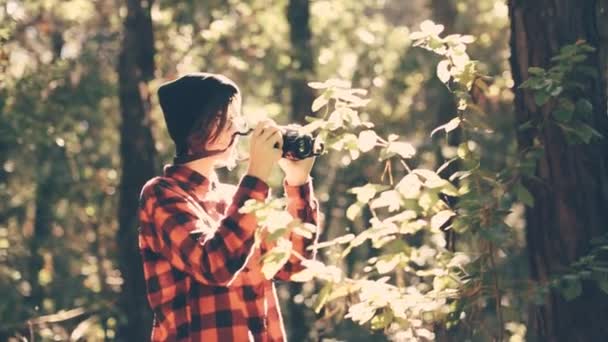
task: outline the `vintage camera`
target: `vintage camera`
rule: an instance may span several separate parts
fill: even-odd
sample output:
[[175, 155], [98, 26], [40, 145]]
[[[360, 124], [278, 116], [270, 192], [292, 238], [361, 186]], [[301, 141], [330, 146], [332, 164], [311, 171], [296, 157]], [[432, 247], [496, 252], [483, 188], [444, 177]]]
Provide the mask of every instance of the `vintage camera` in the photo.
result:
[[319, 155], [323, 148], [323, 144], [317, 144], [320, 146], [315, 146], [315, 139], [309, 134], [301, 133], [299, 129], [301, 126], [293, 124], [291, 125], [283, 126], [281, 129], [283, 137], [283, 157], [292, 160], [300, 160]]
[[[316, 140], [310, 134], [301, 132], [300, 130], [301, 126], [296, 124], [289, 125], [280, 127], [283, 138], [283, 149], [282, 157], [291, 160], [300, 160], [319, 155], [323, 152], [324, 144], [320, 142], [316, 144]], [[254, 131], [254, 129], [247, 129], [249, 130], [236, 132], [233, 135], [229, 147], [233, 143], [236, 136], [239, 135], [244, 136], [248, 135]], [[228, 148], [219, 151], [220, 153]], [[274, 147], [278, 149], [278, 144]]]
[[[319, 155], [323, 152], [324, 144], [320, 142], [316, 143], [314, 138], [309, 134], [300, 132], [301, 126], [296, 124], [289, 125], [280, 127], [283, 137], [282, 157], [291, 160], [300, 160]], [[211, 156], [224, 152], [233, 145], [237, 136], [247, 136], [255, 130], [251, 128], [246, 130], [233, 133], [230, 142], [226, 148], [217, 150], [205, 151], [189, 154], [177, 155], [174, 158], [174, 164], [183, 164], [194, 160]], [[248, 157], [240, 158], [236, 161], [243, 161], [248, 159]], [[278, 149], [278, 144], [274, 147]]]

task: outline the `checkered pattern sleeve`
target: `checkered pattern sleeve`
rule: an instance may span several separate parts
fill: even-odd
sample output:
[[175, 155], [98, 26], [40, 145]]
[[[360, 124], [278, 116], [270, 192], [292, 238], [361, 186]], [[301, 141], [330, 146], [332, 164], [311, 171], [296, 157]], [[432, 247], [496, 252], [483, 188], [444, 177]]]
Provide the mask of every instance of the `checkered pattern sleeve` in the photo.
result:
[[[318, 215], [318, 201], [314, 196], [314, 192], [312, 182], [312, 178], [309, 178], [308, 182], [302, 185], [296, 186], [291, 186], [285, 180], [283, 184], [285, 193], [287, 200], [287, 211], [294, 217], [299, 218], [305, 223], [309, 223], [317, 226], [317, 231], [310, 239], [293, 232], [290, 233], [290, 239], [293, 245], [293, 249], [307, 259], [316, 259], [316, 250], [307, 250], [307, 247], [312, 245], [318, 241], [319, 234]], [[275, 275], [275, 279], [288, 281], [292, 274], [299, 272], [303, 269], [300, 261], [296, 256], [292, 254], [288, 261], [279, 272]]]
[[[269, 189], [266, 183], [255, 177], [246, 174], [241, 180], [224, 217], [220, 221], [218, 227], [209, 227], [206, 221], [201, 219], [202, 215], [196, 207], [170, 185], [160, 181], [150, 187], [147, 202], [153, 202], [149, 205], [150, 231], [146, 232], [147, 245], [168, 260], [173, 267], [192, 276], [195, 280], [208, 285], [229, 286], [246, 264], [254, 249], [254, 234], [257, 224], [254, 214], [239, 214], [238, 209], [249, 199], [263, 200], [268, 197]], [[201, 234], [191, 234], [195, 229]]]

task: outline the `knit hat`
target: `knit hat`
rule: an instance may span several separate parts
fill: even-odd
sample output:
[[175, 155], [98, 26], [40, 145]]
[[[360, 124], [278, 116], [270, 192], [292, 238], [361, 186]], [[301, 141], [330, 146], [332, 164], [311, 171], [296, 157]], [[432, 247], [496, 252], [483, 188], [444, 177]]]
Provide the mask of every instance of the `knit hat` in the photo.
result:
[[[159, 88], [157, 93], [169, 134], [176, 146], [178, 153], [185, 150], [187, 139], [198, 120], [206, 119], [202, 116], [214, 116], [230, 102], [231, 98], [239, 93], [238, 86], [231, 80], [223, 75], [199, 72], [186, 74], [174, 80], [162, 84]], [[209, 121], [213, 121], [213, 117], [208, 117]]]

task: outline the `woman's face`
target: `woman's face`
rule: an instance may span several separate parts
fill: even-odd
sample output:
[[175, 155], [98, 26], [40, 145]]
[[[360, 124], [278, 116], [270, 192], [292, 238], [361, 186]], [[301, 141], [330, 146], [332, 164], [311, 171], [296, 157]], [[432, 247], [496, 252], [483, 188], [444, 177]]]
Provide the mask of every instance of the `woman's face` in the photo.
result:
[[[239, 131], [243, 119], [241, 115], [240, 101], [234, 100], [228, 105], [226, 124], [215, 140], [206, 142], [206, 150], [218, 150], [225, 149], [229, 144], [235, 132]], [[238, 135], [237, 135], [233, 144], [227, 150], [220, 154], [215, 159], [219, 162], [225, 162], [234, 157], [235, 157], [236, 147], [238, 140]]]

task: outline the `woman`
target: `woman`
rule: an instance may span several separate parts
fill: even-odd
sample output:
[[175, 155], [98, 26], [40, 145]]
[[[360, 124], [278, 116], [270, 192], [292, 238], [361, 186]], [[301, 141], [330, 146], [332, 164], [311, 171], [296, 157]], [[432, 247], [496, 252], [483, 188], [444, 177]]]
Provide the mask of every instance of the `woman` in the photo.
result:
[[[277, 162], [285, 173], [284, 188], [290, 213], [308, 223], [317, 224], [317, 202], [314, 198], [310, 172], [314, 162], [313, 158], [297, 161], [282, 159], [282, 137], [279, 128], [270, 120], [260, 122], [251, 134], [249, 166], [237, 187], [218, 183], [214, 169], [221, 166], [233, 167], [235, 153], [234, 134], [241, 126], [241, 95], [237, 86], [225, 76], [206, 73], [191, 73], [160, 86], [158, 94], [168, 132], [176, 146], [176, 156], [173, 164], [164, 166], [163, 176], [153, 178], [145, 184], [141, 192], [139, 215], [140, 224], [139, 245], [144, 264], [148, 300], [155, 316], [151, 337], [151, 341], [284, 341], [285, 335], [273, 280], [265, 280], [260, 270], [259, 256], [270, 247], [263, 242], [258, 249], [253, 243], [257, 224], [254, 214], [242, 214], [237, 211], [249, 199], [263, 201], [269, 196], [268, 177]], [[296, 251], [308, 258], [315, 258], [314, 253], [305, 249], [317, 239], [318, 233], [311, 240], [292, 233], [290, 238]], [[302, 269], [299, 259], [294, 254], [274, 278], [287, 281], [292, 274]]]

